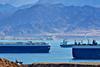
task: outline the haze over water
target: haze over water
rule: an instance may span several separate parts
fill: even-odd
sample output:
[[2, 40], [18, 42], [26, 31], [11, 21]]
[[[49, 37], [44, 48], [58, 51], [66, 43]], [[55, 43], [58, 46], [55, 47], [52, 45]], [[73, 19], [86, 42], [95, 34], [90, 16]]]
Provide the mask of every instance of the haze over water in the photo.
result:
[[[60, 42], [61, 44], [62, 40], [35, 40], [32, 42], [40, 42], [38, 41], [42, 42], [41, 41], [49, 43], [51, 46], [50, 53], [6, 53], [8, 54], [4, 53], [0, 53], [0, 57], [3, 58], [9, 59], [9, 60], [13, 61], [18, 60], [23, 62], [24, 63], [28, 63], [26, 64], [37, 62], [100, 62], [100, 60], [87, 60], [89, 59], [85, 60], [81, 60], [77, 59], [74, 60], [72, 56], [72, 48], [61, 48], [60, 46]], [[17, 41], [13, 40], [2, 40], [1, 41], [7, 42], [11, 42], [15, 41], [13, 42], [22, 41], [27, 41], [25, 40], [15, 40]], [[67, 43], [73, 43], [74, 42], [74, 38], [72, 41], [72, 39], [70, 40], [66, 39], [70, 42]], [[85, 41], [84, 39], [84, 43], [87, 43], [86, 39]], [[99, 39], [98, 42], [99, 43], [100, 43]]]

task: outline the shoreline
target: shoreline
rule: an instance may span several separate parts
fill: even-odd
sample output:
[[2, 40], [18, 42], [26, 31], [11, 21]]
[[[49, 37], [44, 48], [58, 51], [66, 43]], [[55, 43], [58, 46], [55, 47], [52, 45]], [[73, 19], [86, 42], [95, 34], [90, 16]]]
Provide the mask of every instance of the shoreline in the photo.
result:
[[39, 63], [25, 64], [20, 64], [17, 62], [10, 61], [6, 59], [2, 58], [0, 58], [0, 67], [100, 67], [100, 62], [87, 62], [89, 63], [85, 62], [65, 62], [67, 63], [63, 62], [58, 62], [56, 63], [57, 62], [53, 63], [54, 62], [51, 63], [47, 62]]
[[82, 63], [78, 62], [80, 63], [75, 63], [77, 62], [73, 63], [75, 62], [69, 63], [68, 62], [64, 63], [60, 62], [62, 63], [49, 63], [45, 62], [47, 63], [38, 63], [26, 64], [21, 65], [19, 66], [26, 67], [100, 67], [100, 63], [96, 63], [95, 61], [95, 63], [91, 62], [87, 63], [86, 62]]

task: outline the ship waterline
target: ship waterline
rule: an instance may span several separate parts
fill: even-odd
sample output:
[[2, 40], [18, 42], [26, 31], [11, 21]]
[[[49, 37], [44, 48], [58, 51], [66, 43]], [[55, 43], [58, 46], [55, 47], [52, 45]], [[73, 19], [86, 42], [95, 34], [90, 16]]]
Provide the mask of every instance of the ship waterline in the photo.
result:
[[48, 46], [0, 46], [0, 53], [49, 53], [50, 47]]
[[100, 59], [100, 46], [76, 46], [78, 47], [73, 47], [72, 50], [73, 58], [76, 59]]
[[50, 47], [51, 46], [47, 44], [49, 43], [41, 42], [34, 42], [34, 43], [30, 41], [31, 42], [17, 42], [13, 43], [15, 42], [11, 43], [13, 42], [8, 43], [2, 42], [0, 44], [0, 53], [49, 53]]
[[[91, 45], [88, 41], [88, 44], [84, 44], [85, 45], [83, 46], [73, 46], [72, 49], [73, 58], [78, 59], [100, 59], [100, 44], [97, 43], [96, 40], [93, 40]], [[80, 45], [84, 45], [82, 44], [80, 44]]]

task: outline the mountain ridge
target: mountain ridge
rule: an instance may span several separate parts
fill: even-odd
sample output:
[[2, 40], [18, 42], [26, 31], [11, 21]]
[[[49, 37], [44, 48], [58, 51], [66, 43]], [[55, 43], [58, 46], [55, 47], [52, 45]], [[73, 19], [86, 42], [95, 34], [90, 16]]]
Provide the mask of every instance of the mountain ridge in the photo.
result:
[[[58, 33], [59, 34], [67, 34], [72, 33], [74, 34], [72, 35], [81, 33], [83, 34], [87, 32], [88, 33], [91, 35], [93, 35], [99, 33], [98, 31], [100, 28], [100, 23], [99, 25], [100, 17], [99, 19], [100, 15], [100, 8], [90, 7], [92, 6], [87, 6], [87, 5], [82, 7], [78, 6], [65, 6], [61, 4], [46, 5], [36, 4], [38, 5], [34, 5], [31, 7], [23, 9], [18, 9], [20, 10], [15, 11], [13, 15], [10, 15], [12, 16], [8, 18], [3, 20], [0, 29], [2, 34], [0, 35], [6, 35], [4, 36], [8, 35], [13, 36], [26, 35], [26, 36], [28, 35], [33, 36], [35, 34], [50, 34], [48, 33], [54, 34]], [[95, 30], [95, 33], [93, 31], [92, 33], [90, 32]], [[9, 27], [10, 28], [5, 28], [5, 27]]]

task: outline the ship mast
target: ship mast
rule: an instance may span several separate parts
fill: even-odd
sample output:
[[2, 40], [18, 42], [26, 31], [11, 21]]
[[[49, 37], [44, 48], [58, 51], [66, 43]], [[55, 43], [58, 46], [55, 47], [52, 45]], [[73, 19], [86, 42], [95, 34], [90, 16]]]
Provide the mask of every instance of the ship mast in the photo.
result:
[[91, 43], [90, 42], [88, 38], [87, 39], [87, 34], [89, 33], [86, 32], [84, 37], [87, 41], [87, 44]]

